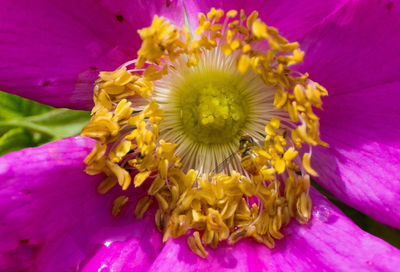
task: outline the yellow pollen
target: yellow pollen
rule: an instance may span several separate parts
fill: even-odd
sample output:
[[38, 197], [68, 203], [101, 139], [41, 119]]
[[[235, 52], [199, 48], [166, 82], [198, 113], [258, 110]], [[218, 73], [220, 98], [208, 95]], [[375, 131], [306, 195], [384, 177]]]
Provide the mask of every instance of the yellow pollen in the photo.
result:
[[[82, 131], [82, 136], [94, 138], [98, 142], [85, 160], [86, 172], [91, 175], [106, 174], [96, 189], [103, 195], [116, 186], [126, 191], [130, 186], [138, 187], [146, 185], [147, 195], [139, 200], [135, 208], [135, 217], [141, 219], [147, 210], [156, 208], [155, 225], [163, 235], [163, 241], [192, 233], [187, 238], [188, 245], [193, 252], [204, 259], [208, 256], [207, 247], [216, 248], [223, 240], [233, 245], [242, 239], [250, 238], [271, 248], [275, 247], [275, 240], [285, 237], [281, 231], [293, 218], [303, 225], [310, 221], [312, 201], [309, 195], [310, 177], [319, 175], [311, 166], [311, 152], [314, 145], [328, 146], [319, 136], [319, 118], [314, 112], [314, 108], [322, 109], [322, 98], [328, 95], [327, 90], [304, 74], [292, 70], [291, 66], [302, 61], [305, 55], [297, 42], [290, 42], [279, 34], [278, 30], [263, 22], [256, 11], [247, 16], [244, 11], [231, 10], [226, 13], [222, 10], [213, 8], [206, 14], [200, 13], [198, 17], [199, 25], [194, 34], [185, 27], [175, 26], [163, 17], [154, 16], [151, 26], [137, 31], [143, 41], [136, 60], [129, 62], [112, 72], [100, 72], [94, 88], [94, 104], [91, 121]], [[225, 143], [235, 146], [235, 151], [226, 155], [212, 172], [204, 165], [214, 151], [223, 152]], [[214, 55], [231, 64], [233, 72], [227, 72], [224, 65], [216, 66], [212, 69], [202, 68]], [[122, 194], [113, 201], [111, 215], [118, 216], [129, 199]], [[250, 97], [246, 92], [251, 82], [261, 82]], [[262, 101], [263, 108], [254, 107], [257, 101]], [[194, 164], [201, 166], [195, 169], [185, 166]], [[266, 114], [271, 115], [265, 120], [261, 118]], [[182, 80], [167, 82], [170, 78]], [[159, 90], [167, 90], [162, 96]], [[306, 147], [311, 151], [304, 153]]]

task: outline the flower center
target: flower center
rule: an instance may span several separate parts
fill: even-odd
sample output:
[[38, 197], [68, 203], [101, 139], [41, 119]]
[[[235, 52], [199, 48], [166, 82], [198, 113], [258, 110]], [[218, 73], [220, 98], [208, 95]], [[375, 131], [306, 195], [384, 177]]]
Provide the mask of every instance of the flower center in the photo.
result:
[[[318, 145], [327, 146], [319, 137], [319, 118], [313, 111], [313, 107], [322, 108], [321, 96], [327, 96], [327, 91], [319, 84], [309, 79], [308, 75], [291, 70], [292, 65], [301, 62], [304, 55], [296, 42], [290, 43], [273, 28], [261, 21], [256, 11], [246, 17], [245, 12], [212, 10], [206, 14], [199, 13], [199, 26], [194, 33], [171, 24], [163, 18], [155, 16], [151, 26], [138, 31], [143, 41], [136, 60], [126, 63], [114, 72], [101, 72], [95, 86], [93, 116], [88, 126], [81, 133], [97, 140], [96, 146], [85, 160], [87, 174], [105, 173], [107, 177], [98, 186], [99, 193], [106, 193], [118, 183], [124, 191], [131, 185], [132, 179], [135, 187], [148, 183], [147, 196], [140, 199], [135, 208], [135, 216], [139, 219], [154, 202], [158, 203], [155, 223], [164, 240], [181, 236], [193, 230], [193, 235], [188, 237], [188, 246], [199, 256], [206, 257], [208, 253], [203, 244], [216, 248], [221, 240], [233, 244], [247, 236], [270, 247], [274, 246], [274, 240], [284, 237], [280, 231], [293, 217], [303, 225], [310, 220], [312, 203], [309, 195], [310, 175], [317, 175], [310, 164], [312, 146]], [[117, 216], [129, 198], [123, 194], [114, 201], [112, 213]]]
[[206, 144], [224, 144], [228, 142], [238, 142], [239, 137], [242, 135], [250, 109], [248, 107], [250, 98], [246, 93], [246, 89], [243, 85], [241, 79], [221, 71], [211, 71], [187, 76], [181, 86], [175, 90], [176, 108], [175, 114], [180, 115], [183, 131], [193, 140], [199, 143]]

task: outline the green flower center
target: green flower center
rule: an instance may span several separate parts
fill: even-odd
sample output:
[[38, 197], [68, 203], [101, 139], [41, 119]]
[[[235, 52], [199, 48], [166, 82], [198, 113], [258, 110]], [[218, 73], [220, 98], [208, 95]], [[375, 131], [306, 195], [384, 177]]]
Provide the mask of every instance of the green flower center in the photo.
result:
[[247, 119], [251, 110], [250, 98], [245, 86], [243, 86], [243, 80], [236, 75], [220, 71], [204, 71], [200, 73], [195, 73], [186, 77], [182, 83], [174, 92], [176, 96], [175, 104], [176, 114], [180, 117], [182, 130], [191, 139], [196, 142], [204, 144], [222, 144], [235, 141], [242, 135], [245, 128]]

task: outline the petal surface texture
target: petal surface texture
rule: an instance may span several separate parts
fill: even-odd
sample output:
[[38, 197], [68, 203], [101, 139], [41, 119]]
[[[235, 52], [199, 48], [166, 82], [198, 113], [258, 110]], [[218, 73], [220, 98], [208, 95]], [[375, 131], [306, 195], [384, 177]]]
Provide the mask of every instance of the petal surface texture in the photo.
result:
[[93, 141], [79, 137], [75, 137], [50, 143], [40, 147], [27, 149], [6, 155], [0, 158], [0, 231], [0, 271], [77, 271], [80, 267], [80, 263], [108, 239], [121, 239], [135, 231], [135, 226], [132, 218], [133, 210], [115, 219], [111, 214], [111, 203], [118, 193], [112, 191], [107, 195], [99, 195], [95, 189], [102, 177], [85, 175], [83, 160], [91, 149]]
[[319, 148], [313, 149], [312, 164], [320, 175], [317, 181], [342, 201], [378, 220], [389, 225], [400, 228], [400, 208], [399, 204], [400, 194], [400, 136], [400, 108], [398, 104], [400, 97], [400, 56], [398, 49], [400, 38], [400, 3], [387, 1], [351, 1], [329, 17], [306, 36], [301, 43], [306, 51], [306, 56], [301, 69], [310, 73], [310, 77], [328, 89], [329, 95], [323, 102], [323, 111], [318, 113], [321, 119], [321, 138], [330, 144], [330, 149]]
[[12, 93], [47, 104], [58, 107], [90, 110], [93, 105], [93, 84], [97, 77], [99, 71], [113, 70], [125, 62], [134, 59], [141, 43], [137, 30], [150, 24], [155, 14], [169, 18], [178, 24], [183, 23], [183, 12], [179, 1], [167, 2], [162, 0], [150, 1], [107, 0], [103, 1], [91, 0], [40, 0], [36, 1], [16, 0], [4, 0], [0, 12], [0, 86], [0, 90]]
[[[143, 230], [142, 239], [135, 237], [125, 242], [114, 243], [99, 250], [82, 270], [86, 272], [95, 271], [171, 271], [171, 268], [175, 271], [391, 271], [400, 264], [400, 251], [385, 242], [361, 230], [349, 219], [324, 197], [314, 190], [311, 193], [314, 203], [313, 218], [309, 225], [301, 226], [296, 223], [291, 224], [284, 230], [285, 238], [276, 242], [277, 246], [272, 250], [263, 245], [247, 240], [242, 241], [233, 246], [220, 246], [215, 250], [209, 249], [209, 255], [207, 259], [202, 259], [191, 252], [187, 245], [185, 238], [171, 239], [165, 245], [154, 260], [151, 266], [146, 262], [144, 267], [141, 262], [144, 251], [154, 252], [155, 247], [146, 244], [150, 236], [150, 230]], [[147, 221], [142, 221], [141, 229], [150, 228]]]

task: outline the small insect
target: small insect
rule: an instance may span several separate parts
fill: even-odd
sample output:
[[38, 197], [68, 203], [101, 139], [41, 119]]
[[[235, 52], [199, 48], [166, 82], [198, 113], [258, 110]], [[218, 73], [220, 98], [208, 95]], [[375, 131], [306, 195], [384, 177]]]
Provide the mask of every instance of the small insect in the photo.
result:
[[263, 163], [259, 163], [264, 160], [264, 158], [259, 152], [261, 149], [253, 139], [250, 135], [245, 135], [241, 137], [239, 144], [239, 148], [238, 153], [240, 154], [241, 160], [241, 164], [244, 170], [253, 175], [258, 175], [260, 170], [263, 165]]
[[229, 169], [230, 164], [234, 164], [240, 156], [240, 164], [243, 169], [247, 172], [252, 175], [258, 175], [261, 168], [266, 162], [266, 158], [260, 154], [261, 149], [251, 136], [245, 135], [240, 138], [239, 142], [239, 146], [238, 150], [231, 155], [220, 164], [213, 172], [218, 173], [224, 170]]

